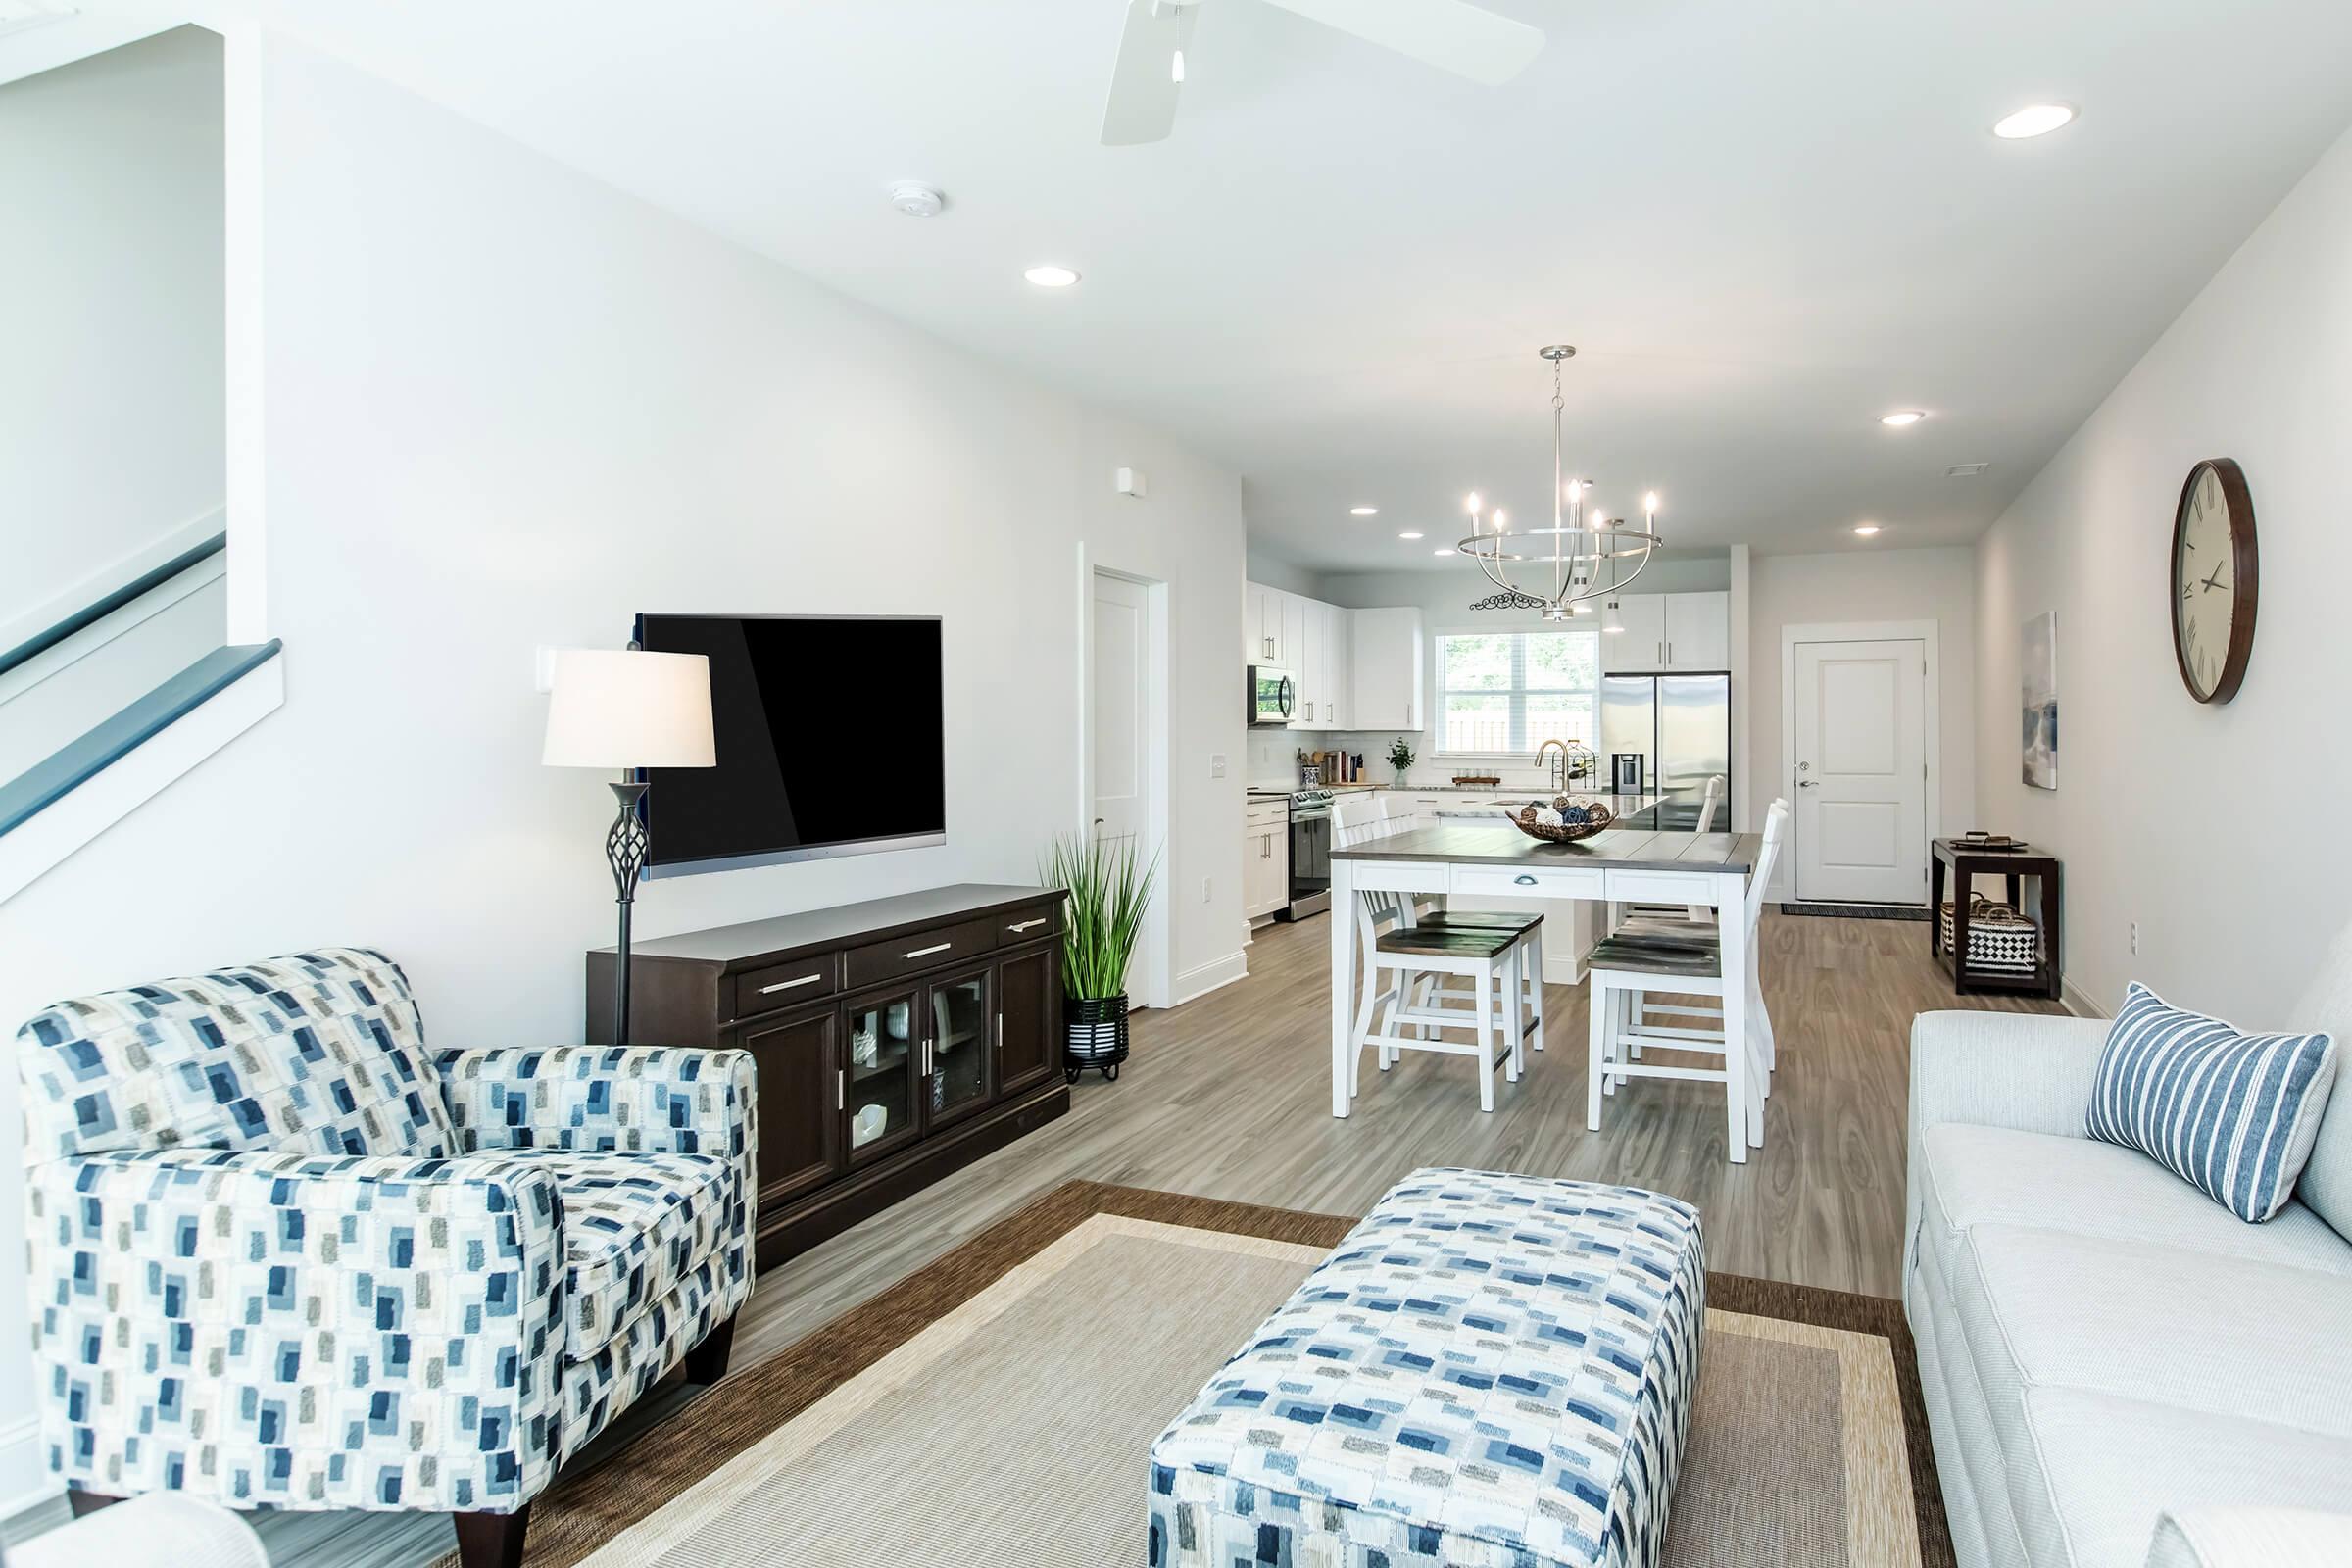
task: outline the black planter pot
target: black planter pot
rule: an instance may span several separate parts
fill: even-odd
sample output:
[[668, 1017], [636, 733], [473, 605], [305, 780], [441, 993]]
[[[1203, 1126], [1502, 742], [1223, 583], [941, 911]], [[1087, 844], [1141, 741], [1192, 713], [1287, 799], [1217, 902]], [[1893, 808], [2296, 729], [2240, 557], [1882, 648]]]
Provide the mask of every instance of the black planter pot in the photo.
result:
[[1128, 998], [1123, 994], [1103, 999], [1065, 998], [1065, 1081], [1074, 1085], [1088, 1068], [1101, 1070], [1106, 1080], [1116, 1081], [1119, 1067], [1129, 1056]]

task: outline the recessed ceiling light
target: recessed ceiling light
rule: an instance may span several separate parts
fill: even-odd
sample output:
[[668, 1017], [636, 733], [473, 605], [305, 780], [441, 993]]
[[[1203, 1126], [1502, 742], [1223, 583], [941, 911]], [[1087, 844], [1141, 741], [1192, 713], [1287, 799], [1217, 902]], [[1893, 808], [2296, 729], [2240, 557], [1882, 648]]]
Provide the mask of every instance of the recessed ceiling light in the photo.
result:
[[1854, 527], [1853, 531], [1857, 536], [1868, 537], [1874, 536], [1882, 531], [1881, 526], [1875, 523], [1864, 523]]
[[1943, 470], [1943, 475], [1948, 478], [1961, 478], [1980, 476], [1989, 468], [1989, 463], [1981, 461], [1950, 466]]
[[1910, 410], [1893, 412], [1883, 416], [1881, 419], [1882, 424], [1892, 427], [1906, 427], [1922, 421], [1928, 416], [1923, 411]]
[[1398, 536], [1401, 540], [1414, 541], [1421, 540], [1424, 536], [1422, 531], [1402, 531]]
[[1376, 514], [1379, 509], [1375, 506], [1359, 505], [1350, 509], [1351, 514], [1361, 516], [1372, 515]]
[[1434, 550], [1433, 555], [1441, 557], [1454, 556], [1455, 552], [1451, 547], [1441, 547]]
[[2074, 106], [2060, 103], [2027, 105], [2002, 119], [1991, 127], [1993, 135], [2005, 139], [2028, 139], [2052, 132], [2072, 122], [2077, 117], [2078, 111]]
[[1033, 285], [1049, 288], [1060, 288], [1072, 285], [1080, 280], [1080, 273], [1065, 267], [1048, 264], [1033, 267], [1025, 270], [1022, 276]]

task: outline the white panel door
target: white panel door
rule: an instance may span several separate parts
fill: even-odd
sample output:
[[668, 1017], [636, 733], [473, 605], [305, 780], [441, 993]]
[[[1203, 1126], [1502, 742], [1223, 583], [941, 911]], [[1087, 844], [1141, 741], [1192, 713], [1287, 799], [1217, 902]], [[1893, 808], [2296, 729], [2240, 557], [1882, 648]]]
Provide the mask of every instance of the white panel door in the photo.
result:
[[1793, 780], [1796, 898], [1811, 902], [1925, 903], [1928, 843], [1926, 816], [1925, 649], [1919, 640], [1800, 643], [1795, 648]]
[[1091, 751], [1094, 803], [1094, 832], [1102, 839], [1132, 838], [1145, 832], [1148, 802], [1148, 594], [1144, 585], [1099, 573], [1094, 578]]

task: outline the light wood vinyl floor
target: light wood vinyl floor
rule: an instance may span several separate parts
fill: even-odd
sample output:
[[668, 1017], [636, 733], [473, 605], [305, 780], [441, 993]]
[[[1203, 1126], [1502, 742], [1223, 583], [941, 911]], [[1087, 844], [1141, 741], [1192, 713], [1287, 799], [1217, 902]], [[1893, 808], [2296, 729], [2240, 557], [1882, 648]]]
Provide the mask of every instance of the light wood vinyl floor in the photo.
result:
[[[1411, 1054], [1387, 1075], [1365, 1062], [1363, 1094], [1346, 1121], [1329, 1115], [1328, 928], [1322, 919], [1263, 928], [1249, 953], [1249, 977], [1185, 1005], [1135, 1016], [1132, 1058], [1115, 1084], [1088, 1076], [1067, 1116], [760, 1278], [736, 1336], [735, 1364], [765, 1358], [1054, 1186], [1078, 1178], [1330, 1213], [1359, 1214], [1406, 1171], [1427, 1164], [1462, 1165], [1623, 1183], [1669, 1192], [1700, 1206], [1711, 1269], [1878, 1295], [1899, 1294], [1908, 1028], [1915, 1012], [1958, 1005], [2058, 1012], [2054, 1002], [1953, 997], [1921, 923], [1767, 915], [1761, 935], [1764, 988], [1782, 1048], [1763, 1147], [1738, 1167], [1725, 1158], [1726, 1122], [1720, 1086], [1663, 1081], [1631, 1082], [1607, 1102], [1601, 1134], [1585, 1130], [1585, 988], [1549, 989], [1546, 1045], [1518, 1086], [1497, 1083], [1494, 1114], [1479, 1112], [1475, 1068], [1468, 1058]], [[422, 1568], [454, 1541], [448, 1521], [433, 1516], [276, 1514], [258, 1521], [280, 1568]], [[12, 1522], [11, 1537], [63, 1516], [63, 1502]], [[657, 1393], [632, 1427], [667, 1414], [681, 1396]]]

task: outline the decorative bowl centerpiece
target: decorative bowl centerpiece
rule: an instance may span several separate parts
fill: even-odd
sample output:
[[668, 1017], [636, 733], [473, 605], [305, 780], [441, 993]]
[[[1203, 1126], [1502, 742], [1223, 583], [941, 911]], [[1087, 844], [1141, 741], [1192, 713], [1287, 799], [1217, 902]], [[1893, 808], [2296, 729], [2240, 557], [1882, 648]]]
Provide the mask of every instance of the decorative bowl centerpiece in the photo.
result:
[[1540, 803], [1530, 803], [1516, 811], [1504, 811], [1508, 820], [1532, 838], [1550, 843], [1574, 843], [1604, 831], [1613, 821], [1613, 812], [1598, 801], [1577, 802], [1564, 795], [1555, 797], [1548, 809]]

